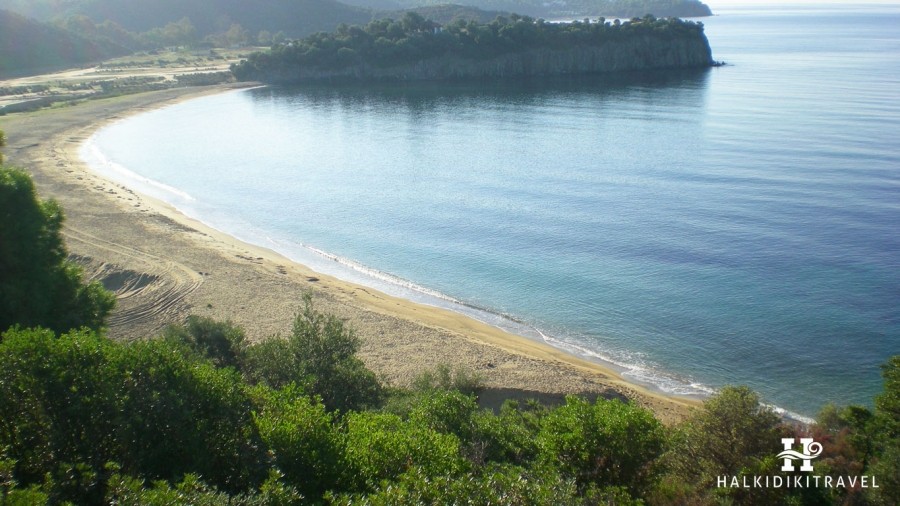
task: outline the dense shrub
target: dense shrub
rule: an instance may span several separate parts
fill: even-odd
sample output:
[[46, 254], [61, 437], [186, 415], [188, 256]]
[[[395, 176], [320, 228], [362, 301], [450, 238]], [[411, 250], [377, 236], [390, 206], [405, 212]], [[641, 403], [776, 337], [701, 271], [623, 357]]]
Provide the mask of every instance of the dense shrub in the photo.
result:
[[201, 474], [207, 481], [232, 493], [259, 484], [265, 476], [260, 440], [251, 421], [249, 399], [236, 372], [216, 368], [209, 363], [191, 359], [184, 349], [162, 340], [117, 344], [91, 331], [72, 332], [58, 337], [48, 330], [19, 330], [6, 333], [0, 347], [0, 412], [4, 413], [0, 431], [0, 447], [7, 458], [15, 461], [15, 477], [24, 484], [40, 483], [49, 472], [62, 498], [89, 503], [102, 496], [106, 462], [119, 462], [125, 472], [153, 479], [176, 480], [191, 472]]
[[470, 458], [477, 463], [507, 463], [523, 466], [528, 465], [537, 458], [539, 451], [537, 435], [540, 430], [541, 419], [548, 410], [539, 405], [521, 407], [516, 401], [507, 401], [501, 408], [498, 416], [489, 411], [478, 412], [473, 417], [473, 436], [470, 451]]
[[593, 403], [570, 395], [566, 400], [566, 404], [550, 412], [543, 418], [538, 439], [541, 460], [548, 465], [556, 465], [564, 477], [573, 478], [583, 488], [593, 485], [601, 488], [611, 486], [623, 486], [634, 494], [643, 491], [652, 481], [656, 473], [655, 462], [664, 449], [665, 437], [662, 425], [649, 411], [617, 400], [599, 400]]
[[356, 490], [373, 490], [384, 480], [394, 480], [411, 469], [418, 468], [426, 477], [454, 476], [465, 469], [465, 463], [460, 455], [460, 441], [456, 436], [437, 432], [429, 428], [402, 419], [395, 415], [369, 412], [349, 413], [346, 419], [346, 436], [345, 456], [349, 481]]
[[250, 381], [278, 388], [294, 383], [303, 387], [308, 393], [320, 396], [328, 410], [353, 410], [378, 405], [382, 399], [382, 387], [375, 376], [356, 355], [360, 345], [358, 337], [337, 316], [324, 314], [314, 309], [311, 296], [307, 294], [304, 298], [304, 310], [295, 317], [291, 335], [286, 339], [275, 337], [247, 349], [245, 371]]
[[278, 391], [263, 387], [257, 387], [253, 391], [257, 406], [254, 419], [264, 443], [271, 453], [273, 465], [283, 474], [284, 480], [307, 497], [321, 497], [326, 491], [337, 489], [343, 471], [341, 435], [333, 425], [333, 417], [320, 402], [312, 400], [293, 384]]
[[23, 171], [0, 166], [0, 332], [16, 324], [26, 327], [40, 326], [60, 332], [83, 326], [98, 329], [104, 325], [105, 319], [114, 305], [115, 298], [97, 282], [84, 284], [80, 267], [68, 261], [61, 234], [63, 214], [58, 204], [53, 200], [42, 201], [38, 198], [32, 179]]
[[377, 68], [397, 67], [436, 58], [483, 60], [534, 49], [558, 50], [602, 45], [612, 40], [643, 37], [666, 41], [682, 38], [703, 38], [703, 24], [673, 18], [659, 19], [649, 16], [625, 22], [593, 22], [551, 23], [513, 14], [509, 18], [499, 17], [487, 24], [459, 19], [442, 27], [414, 12], [406, 12], [400, 20], [386, 19], [373, 20], [364, 27], [341, 25], [332, 33], [319, 32], [302, 39], [274, 45], [269, 52], [255, 53], [230, 68], [238, 80], [282, 81], [289, 78], [296, 69], [327, 71], [341, 70], [361, 64]]
[[247, 346], [243, 329], [228, 322], [219, 322], [206, 317], [190, 316], [185, 325], [171, 325], [164, 332], [163, 337], [184, 344], [202, 357], [208, 359], [218, 367], [232, 367], [238, 370], [242, 369], [242, 364]]

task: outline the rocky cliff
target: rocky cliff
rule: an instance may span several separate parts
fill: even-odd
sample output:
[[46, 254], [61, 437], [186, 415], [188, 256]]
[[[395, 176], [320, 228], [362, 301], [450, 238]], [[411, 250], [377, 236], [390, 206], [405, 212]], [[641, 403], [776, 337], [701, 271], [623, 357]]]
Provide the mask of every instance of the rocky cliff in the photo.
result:
[[[586, 23], [554, 24], [523, 18], [510, 21], [496, 21], [485, 25], [458, 23], [445, 30], [423, 21], [417, 26], [407, 20], [395, 27], [393, 21], [380, 27], [372, 23], [363, 29], [350, 28], [335, 34], [323, 34], [275, 48], [270, 53], [259, 53], [232, 68], [239, 79], [285, 84], [311, 82], [358, 81], [406, 81], [592, 74], [622, 71], [708, 67], [715, 64], [702, 24], [671, 19], [661, 20], [650, 17], [626, 23]], [[387, 38], [393, 31], [397, 32], [392, 39]]]
[[480, 60], [455, 56], [435, 57], [404, 65], [381, 67], [360, 63], [341, 69], [324, 69], [302, 66], [273, 69], [271, 74], [257, 76], [262, 80], [280, 84], [325, 81], [406, 81], [529, 76], [572, 75], [624, 71], [708, 67], [713, 65], [711, 50], [706, 38], [663, 40], [649, 35], [621, 41], [611, 41], [599, 46], [579, 46], [567, 49], [541, 48], [506, 54], [486, 60]]

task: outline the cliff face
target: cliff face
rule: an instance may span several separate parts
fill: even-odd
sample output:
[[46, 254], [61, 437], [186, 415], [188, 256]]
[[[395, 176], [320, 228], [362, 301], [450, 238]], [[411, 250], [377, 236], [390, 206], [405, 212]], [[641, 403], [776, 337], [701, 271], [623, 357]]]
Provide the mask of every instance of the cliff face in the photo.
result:
[[563, 50], [542, 48], [507, 54], [486, 60], [466, 59], [455, 56], [445, 56], [423, 60], [410, 64], [388, 67], [378, 67], [362, 63], [334, 70], [296, 66], [279, 69], [263, 77], [266, 82], [291, 83], [325, 81], [406, 81], [529, 76], [572, 75], [622, 71], [708, 67], [714, 64], [707, 38], [701, 33], [698, 37], [662, 38], [647, 35], [609, 42], [598, 46], [579, 46]]

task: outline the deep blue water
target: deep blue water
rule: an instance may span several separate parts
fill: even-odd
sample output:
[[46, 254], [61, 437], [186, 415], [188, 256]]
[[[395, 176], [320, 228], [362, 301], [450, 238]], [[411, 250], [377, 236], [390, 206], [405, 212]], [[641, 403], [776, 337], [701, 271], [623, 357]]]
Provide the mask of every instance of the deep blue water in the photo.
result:
[[[678, 393], [694, 393], [728, 384], [749, 384], [769, 402], [804, 415], [813, 415], [824, 402], [869, 404], [880, 388], [879, 365], [900, 350], [900, 27], [900, 7], [720, 9], [719, 16], [703, 20], [716, 58], [730, 65], [707, 71], [517, 82], [294, 89], [261, 88], [201, 98], [124, 120], [99, 132], [84, 152], [97, 166], [227, 232], [277, 249], [314, 267], [424, 302], [447, 305], [579, 353], [620, 364], [626, 376]], [[128, 176], [123, 167], [148, 179]]]

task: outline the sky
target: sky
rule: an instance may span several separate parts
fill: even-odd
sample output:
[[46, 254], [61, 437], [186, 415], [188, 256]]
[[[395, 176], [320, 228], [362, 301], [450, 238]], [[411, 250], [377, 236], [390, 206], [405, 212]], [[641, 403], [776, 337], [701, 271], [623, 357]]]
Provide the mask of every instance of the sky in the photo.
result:
[[860, 4], [900, 4], [900, 0], [860, 0], [856, 1], [842, 0], [742, 0], [702, 0], [714, 10], [717, 6], [725, 7], [732, 6], [774, 5], [809, 4], [843, 4], [847, 5]]

